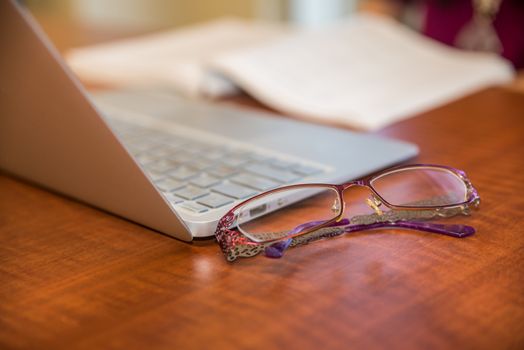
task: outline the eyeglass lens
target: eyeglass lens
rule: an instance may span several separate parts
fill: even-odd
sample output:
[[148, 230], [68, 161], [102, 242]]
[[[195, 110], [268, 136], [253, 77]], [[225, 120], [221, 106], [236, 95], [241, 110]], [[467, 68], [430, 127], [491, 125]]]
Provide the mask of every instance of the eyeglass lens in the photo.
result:
[[342, 204], [335, 189], [328, 187], [313, 187], [309, 186], [274, 192], [255, 200], [248, 202], [237, 211], [237, 219], [238, 229], [245, 235], [256, 242], [263, 242], [286, 237], [300, 232], [336, 217], [340, 214]]
[[371, 185], [380, 196], [390, 204], [397, 206], [414, 207], [427, 207], [453, 205], [465, 202], [467, 198], [467, 188], [463, 180], [456, 174], [448, 169], [442, 168], [427, 167], [427, 168], [416, 167], [396, 170], [383, 174], [375, 178], [371, 181]]

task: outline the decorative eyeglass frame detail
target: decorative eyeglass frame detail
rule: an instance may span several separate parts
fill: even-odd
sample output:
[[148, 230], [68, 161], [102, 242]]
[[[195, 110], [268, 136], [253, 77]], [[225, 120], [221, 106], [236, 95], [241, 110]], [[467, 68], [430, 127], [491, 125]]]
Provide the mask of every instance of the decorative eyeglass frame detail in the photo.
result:
[[[280, 257], [286, 248], [305, 244], [320, 239], [332, 237], [351, 232], [380, 228], [404, 228], [442, 234], [459, 238], [466, 237], [475, 233], [475, 228], [465, 225], [454, 225], [422, 222], [418, 220], [428, 220], [441, 217], [449, 217], [461, 214], [470, 215], [472, 209], [477, 209], [480, 204], [480, 198], [477, 191], [473, 186], [464, 171], [447, 166], [428, 164], [415, 164], [390, 168], [376, 174], [361, 179], [338, 185], [318, 183], [310, 184], [298, 184], [281, 187], [261, 193], [240, 203], [227, 212], [219, 221], [215, 234], [216, 239], [228, 261], [233, 261], [240, 257], [252, 257], [264, 251], [268, 257]], [[283, 238], [276, 238], [262, 243], [251, 240], [238, 230], [233, 228], [236, 223], [236, 211], [252, 201], [272, 193], [306, 187], [319, 187], [319, 186], [335, 190], [342, 205], [339, 215], [332, 220], [304, 223], [299, 233], [289, 235]], [[373, 180], [399, 170], [418, 169], [426, 169], [445, 170], [451, 172], [463, 181], [466, 189], [466, 198], [464, 202], [448, 205], [428, 205], [428, 203], [412, 203], [408, 206], [394, 205], [385, 200], [375, 189], [372, 185]], [[347, 219], [343, 218], [346, 203], [343, 199], [343, 191], [353, 186], [360, 186], [368, 188], [375, 198], [391, 210], [384, 212], [370, 204], [376, 213], [366, 215], [360, 215]]]

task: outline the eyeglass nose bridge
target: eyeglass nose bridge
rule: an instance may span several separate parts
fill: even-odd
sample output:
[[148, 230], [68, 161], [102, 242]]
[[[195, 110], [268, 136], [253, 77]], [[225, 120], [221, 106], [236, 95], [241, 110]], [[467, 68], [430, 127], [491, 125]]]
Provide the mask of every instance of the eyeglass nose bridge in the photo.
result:
[[377, 215], [381, 216], [384, 214], [381, 208], [379, 207], [383, 205], [382, 200], [378, 197], [373, 189], [367, 181], [363, 180], [359, 180], [344, 184], [341, 188], [341, 196], [344, 201], [344, 192], [350, 188], [359, 187], [367, 189], [370, 193], [370, 197], [366, 198], [365, 202], [370, 208], [374, 210]]
[[332, 210], [333, 214], [338, 214], [341, 212], [342, 206], [341, 198], [340, 197], [336, 197], [331, 207], [331, 212]]
[[381, 216], [383, 215], [383, 211], [379, 208], [382, 204], [382, 201], [376, 197], [376, 196], [373, 192], [370, 198], [369, 196], [366, 200], [366, 203], [369, 207], [373, 209], [377, 215]]

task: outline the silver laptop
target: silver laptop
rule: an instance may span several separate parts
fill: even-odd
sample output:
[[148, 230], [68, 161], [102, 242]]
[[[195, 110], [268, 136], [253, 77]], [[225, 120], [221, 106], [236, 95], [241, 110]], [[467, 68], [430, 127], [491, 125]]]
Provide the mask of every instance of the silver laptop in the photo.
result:
[[218, 220], [233, 205], [262, 191], [297, 182], [342, 182], [400, 162], [416, 155], [417, 147], [411, 144], [363, 134], [301, 122], [254, 111], [186, 100], [167, 90], [138, 90], [116, 91], [88, 95], [71, 73], [32, 17], [10, 0], [0, 0], [0, 147], [0, 168], [12, 174], [49, 189], [66, 195], [182, 240], [212, 236]]

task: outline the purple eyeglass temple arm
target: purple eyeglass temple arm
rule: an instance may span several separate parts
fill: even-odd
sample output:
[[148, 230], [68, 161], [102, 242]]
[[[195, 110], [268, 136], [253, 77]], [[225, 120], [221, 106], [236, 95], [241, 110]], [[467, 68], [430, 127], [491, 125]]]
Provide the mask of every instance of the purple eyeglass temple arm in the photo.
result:
[[345, 233], [378, 228], [395, 227], [417, 230], [441, 234], [459, 238], [467, 237], [475, 233], [475, 229], [472, 227], [467, 225], [453, 224], [441, 224], [422, 222], [400, 221], [395, 222], [388, 222], [369, 224], [355, 225], [349, 226], [345, 229]]
[[[350, 225], [350, 221], [347, 219], [343, 219], [328, 226], [329, 227], [337, 227], [346, 226], [343, 233], [347, 233], [352, 232], [380, 228], [397, 227], [424, 231], [446, 235], [459, 238], [465, 237], [475, 233], [475, 229], [471, 226], [454, 224], [448, 225], [425, 222], [407, 221], [395, 221], [393, 222], [389, 221], [366, 224], [358, 224]], [[322, 221], [313, 221], [298, 226], [289, 233], [294, 234], [304, 230], [318, 225], [322, 223]], [[315, 236], [315, 232], [310, 233], [311, 237]], [[319, 238], [323, 238], [321, 233]]]
[[[336, 236], [347, 233], [382, 228], [402, 228], [441, 234], [459, 238], [467, 237], [475, 233], [475, 229], [469, 225], [451, 224], [448, 225], [423, 222], [403, 221], [350, 225], [348, 219], [344, 219], [340, 221], [333, 223], [327, 227], [303, 236], [299, 236], [294, 239], [289, 239], [275, 243], [265, 248], [265, 252], [266, 256], [274, 258], [282, 257], [285, 250], [290, 246], [305, 244], [319, 239]], [[322, 223], [317, 221], [303, 224], [294, 229], [291, 233], [295, 233]]]

